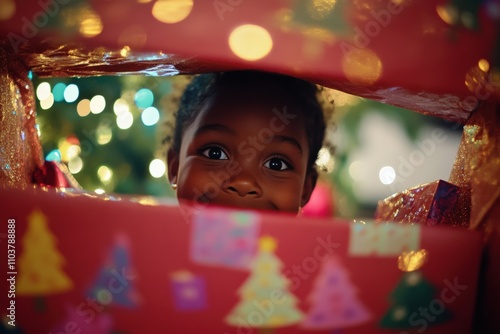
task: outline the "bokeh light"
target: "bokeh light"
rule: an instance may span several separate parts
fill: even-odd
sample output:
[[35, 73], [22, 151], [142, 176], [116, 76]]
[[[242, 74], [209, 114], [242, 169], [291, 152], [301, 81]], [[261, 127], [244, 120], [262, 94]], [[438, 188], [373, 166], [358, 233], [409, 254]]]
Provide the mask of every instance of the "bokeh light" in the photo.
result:
[[88, 99], [82, 99], [77, 105], [77, 112], [79, 116], [84, 117], [90, 114], [90, 100]]
[[102, 112], [105, 108], [106, 104], [105, 98], [101, 95], [95, 95], [90, 101], [90, 111], [94, 114], [98, 114]]
[[7, 20], [9, 19], [15, 14], [16, 8], [15, 2], [12, 0], [3, 0], [1, 1], [0, 2], [0, 20]]
[[261, 26], [250, 24], [246, 24], [237, 27], [232, 31], [229, 37], [229, 44], [230, 48], [234, 54], [242, 59], [249, 61], [255, 61], [263, 58], [269, 54], [273, 46], [273, 41], [268, 31]]
[[71, 160], [79, 156], [79, 155], [81, 151], [80, 146], [72, 144], [72, 145], [69, 146], [67, 150], [67, 156], [68, 160]]
[[166, 166], [162, 159], [155, 159], [153, 160], [152, 160], [149, 166], [149, 171], [151, 175], [155, 178], [159, 178], [163, 176], [165, 174], [166, 170]]
[[160, 114], [157, 108], [153, 107], [149, 107], [144, 110], [141, 115], [141, 119], [145, 126], [151, 126], [157, 124], [160, 118]]
[[152, 106], [152, 105], [154, 101], [154, 96], [151, 90], [150, 90], [146, 88], [143, 88], [138, 91], [137, 92], [134, 97], [134, 101], [137, 106], [138, 107], [142, 109], [148, 108], [148, 107]]
[[155, 18], [159, 21], [165, 23], [171, 24], [180, 22], [187, 18], [191, 12], [193, 7], [193, 0], [157, 0], [153, 6], [152, 13]]
[[40, 101], [40, 104], [41, 108], [45, 110], [50, 108], [53, 106], [54, 102], [54, 98], [53, 94], [49, 92], [49, 93], [48, 97]]
[[113, 106], [113, 110], [116, 116], [119, 116], [124, 113], [128, 113], [130, 112], [130, 108], [126, 100], [120, 98], [116, 100]]
[[348, 80], [354, 83], [372, 84], [378, 80], [382, 74], [382, 62], [375, 52], [374, 52], [366, 48], [364, 49], [356, 49], [346, 54], [342, 61], [342, 68], [344, 73]]
[[47, 99], [51, 93], [51, 87], [49, 83], [47, 82], [42, 82], [37, 86], [36, 93], [37, 98], [41, 101]]
[[364, 169], [364, 165], [362, 161], [356, 160], [357, 161], [353, 161], [349, 166], [348, 170], [349, 174], [353, 180], [361, 180], [364, 178], [365, 174]]
[[64, 92], [66, 88], [66, 84], [62, 83], [58, 83], [53, 87], [52, 92], [53, 96], [54, 94], [54, 99], [56, 102], [60, 102], [64, 100]]
[[71, 103], [77, 100], [79, 95], [79, 90], [78, 86], [74, 84], [71, 84], [67, 86], [64, 91], [64, 99], [67, 103]]
[[112, 170], [108, 167], [104, 165], [103, 165], [99, 167], [97, 171], [97, 174], [102, 183], [107, 184], [112, 179], [113, 175], [113, 174]]
[[391, 184], [395, 181], [396, 177], [396, 173], [393, 167], [389, 166], [385, 166], [381, 168], [379, 172], [379, 178], [383, 185], [389, 185]]
[[99, 145], [103, 145], [107, 144], [111, 141], [112, 137], [112, 130], [109, 125], [101, 124], [97, 127], [96, 132], [96, 138], [97, 142]]
[[80, 19], [80, 26], [79, 30], [82, 36], [87, 38], [91, 38], [96, 36], [100, 34], [103, 29], [103, 25], [100, 16], [95, 12], [91, 10], [85, 10]]
[[76, 157], [68, 161], [68, 167], [69, 171], [73, 174], [76, 174], [80, 172], [83, 168], [83, 162], [81, 158], [80, 157]]
[[118, 127], [123, 130], [127, 129], [131, 127], [133, 123], [133, 117], [132, 113], [128, 112], [124, 112], [117, 116], [116, 121]]

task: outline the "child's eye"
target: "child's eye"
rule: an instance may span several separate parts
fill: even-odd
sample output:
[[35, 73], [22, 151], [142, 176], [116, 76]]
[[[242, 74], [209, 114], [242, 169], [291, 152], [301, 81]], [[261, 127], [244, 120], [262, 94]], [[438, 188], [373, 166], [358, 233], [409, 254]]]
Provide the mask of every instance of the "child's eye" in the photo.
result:
[[223, 149], [217, 146], [210, 146], [210, 147], [203, 149], [201, 152], [204, 156], [210, 159], [215, 160], [227, 160], [228, 158], [227, 154], [225, 153]]
[[264, 163], [264, 167], [271, 169], [271, 170], [280, 171], [286, 170], [291, 168], [291, 166], [281, 158], [276, 158], [276, 157], [268, 160]]

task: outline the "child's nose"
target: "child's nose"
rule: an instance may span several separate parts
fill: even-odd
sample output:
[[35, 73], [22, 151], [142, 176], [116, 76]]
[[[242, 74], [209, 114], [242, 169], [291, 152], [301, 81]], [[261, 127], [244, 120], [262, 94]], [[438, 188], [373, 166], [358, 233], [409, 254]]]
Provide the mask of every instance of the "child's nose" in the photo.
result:
[[242, 175], [238, 175], [231, 178], [226, 186], [226, 191], [230, 193], [237, 194], [242, 197], [248, 196], [251, 197], [260, 197], [262, 194], [262, 190], [261, 188], [255, 179], [249, 176]]

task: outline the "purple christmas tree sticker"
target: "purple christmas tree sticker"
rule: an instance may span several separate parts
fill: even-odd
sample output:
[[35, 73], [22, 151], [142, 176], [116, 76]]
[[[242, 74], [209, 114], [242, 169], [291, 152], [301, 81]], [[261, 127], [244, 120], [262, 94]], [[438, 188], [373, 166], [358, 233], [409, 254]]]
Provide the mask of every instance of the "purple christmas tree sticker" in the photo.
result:
[[135, 277], [134, 271], [130, 261], [129, 251], [130, 247], [130, 242], [127, 236], [121, 234], [116, 237], [115, 242], [109, 254], [106, 262], [100, 270], [98, 275], [88, 293], [88, 296], [95, 298], [100, 304], [108, 306], [113, 305], [117, 305], [129, 308], [135, 308], [138, 304], [140, 298], [133, 284]]

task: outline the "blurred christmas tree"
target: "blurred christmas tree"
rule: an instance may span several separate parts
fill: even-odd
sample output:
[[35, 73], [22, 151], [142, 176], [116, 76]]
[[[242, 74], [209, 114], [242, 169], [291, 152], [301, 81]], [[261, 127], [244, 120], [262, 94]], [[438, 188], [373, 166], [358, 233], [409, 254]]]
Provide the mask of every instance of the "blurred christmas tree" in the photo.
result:
[[161, 143], [157, 129], [163, 121], [162, 105], [165, 97], [169, 94], [174, 79], [169, 77], [116, 76], [110, 77], [33, 79], [37, 98], [37, 111], [41, 142], [47, 160], [59, 160], [67, 164], [70, 171], [83, 188], [89, 191], [128, 194], [143, 194], [159, 196], [173, 196], [165, 177], [165, 160], [161, 153]]
[[[37, 109], [41, 140], [47, 160], [60, 160], [68, 165], [70, 171], [85, 190], [121, 194], [153, 195], [159, 197], [175, 197], [165, 177], [166, 166], [164, 150], [161, 146], [161, 137], [169, 133], [163, 125], [167, 114], [170, 118], [189, 76], [162, 77], [129, 76], [49, 79], [33, 78], [37, 99]], [[336, 146], [335, 157], [327, 148], [321, 149], [317, 163], [326, 174], [322, 175], [322, 180], [333, 184], [335, 215], [348, 218], [373, 216], [377, 201], [394, 193], [413, 186], [438, 179], [447, 180], [460, 138], [461, 126], [397, 107], [386, 105], [326, 88], [323, 92], [326, 105], [334, 105], [333, 122], [335, 126], [327, 131], [328, 143]], [[428, 141], [433, 140], [432, 131], [439, 131], [444, 141], [433, 141], [430, 150]], [[412, 169], [411, 173], [403, 173], [408, 168]], [[417, 156], [423, 158], [418, 161], [412, 158]]]

